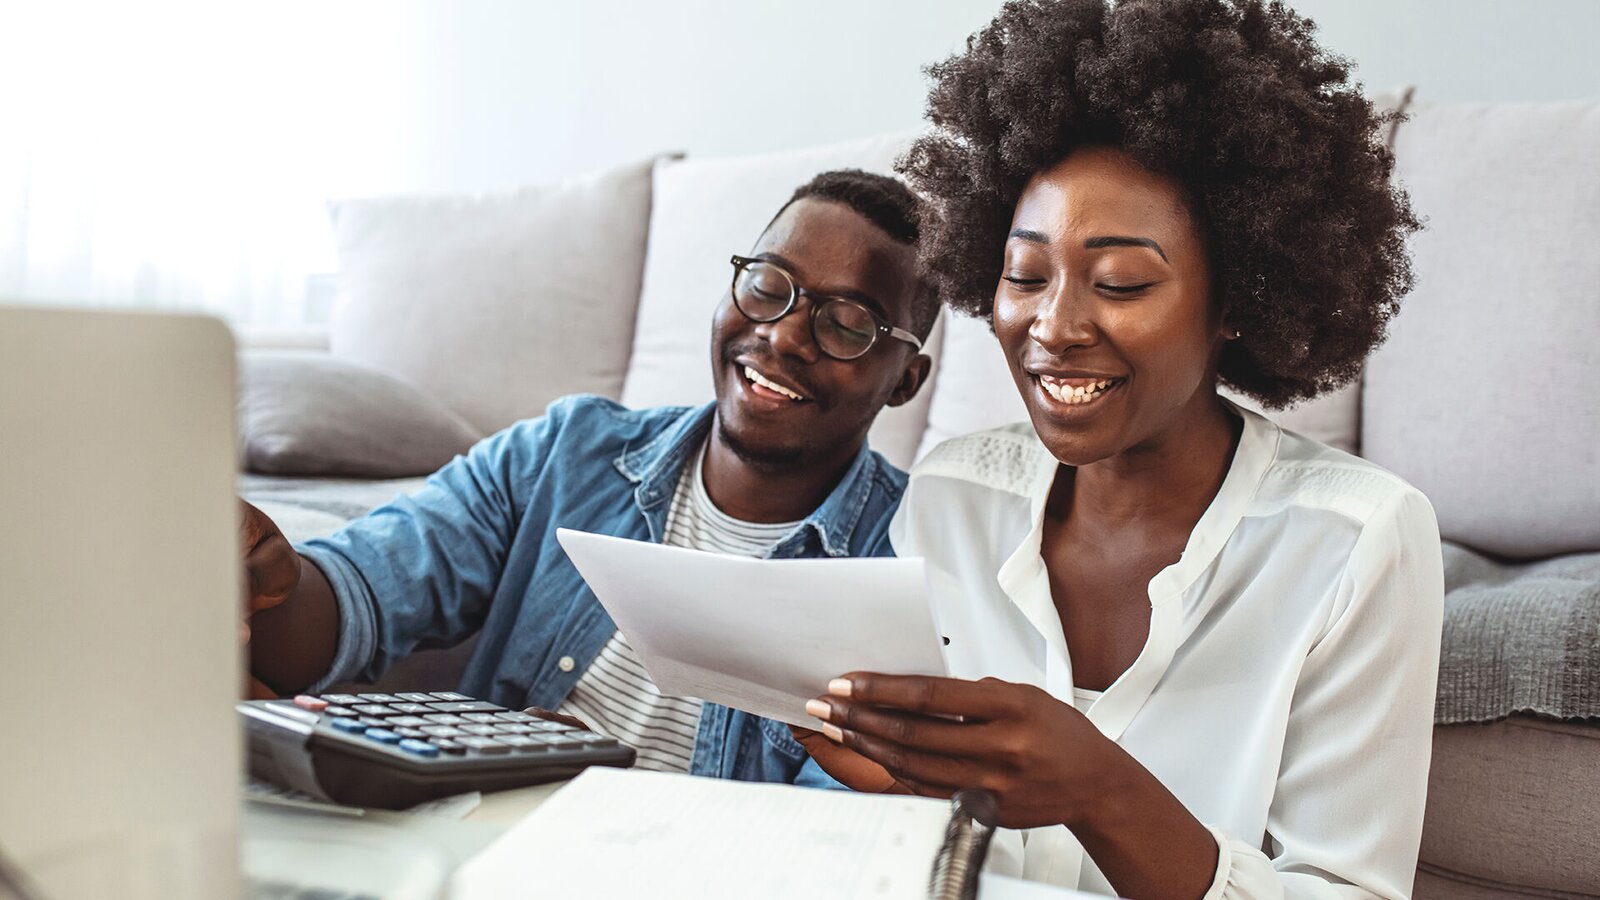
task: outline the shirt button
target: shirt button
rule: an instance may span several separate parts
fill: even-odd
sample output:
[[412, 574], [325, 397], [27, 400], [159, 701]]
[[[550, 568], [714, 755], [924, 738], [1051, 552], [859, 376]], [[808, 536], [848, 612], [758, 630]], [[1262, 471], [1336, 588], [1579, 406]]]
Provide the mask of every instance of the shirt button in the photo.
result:
[[575, 668], [575, 660], [569, 656], [562, 656], [558, 662], [558, 668], [563, 672], [572, 672]]

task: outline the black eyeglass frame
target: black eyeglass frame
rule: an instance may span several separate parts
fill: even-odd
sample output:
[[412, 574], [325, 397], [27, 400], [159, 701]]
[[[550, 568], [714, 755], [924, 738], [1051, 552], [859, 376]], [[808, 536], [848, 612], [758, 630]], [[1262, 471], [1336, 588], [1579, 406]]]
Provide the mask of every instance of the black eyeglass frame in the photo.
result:
[[[890, 325], [876, 312], [863, 304], [847, 298], [815, 293], [801, 287], [794, 276], [779, 264], [767, 260], [745, 257], [735, 254], [730, 258], [734, 269], [730, 290], [735, 308], [751, 322], [768, 323], [779, 321], [793, 311], [802, 296], [812, 299], [812, 309], [809, 323], [813, 339], [824, 353], [833, 358], [845, 361], [861, 358], [876, 346], [880, 334], [910, 343], [919, 352], [923, 346], [923, 341], [909, 331]], [[871, 340], [860, 353], [849, 357], [840, 356], [825, 349], [816, 332], [816, 317], [827, 303], [843, 303], [860, 310], [868, 315], [875, 327]], [[752, 315], [739, 304], [737, 283], [740, 277], [748, 267], [756, 264], [771, 267], [784, 277], [790, 288], [789, 300], [778, 314], [765, 318]]]

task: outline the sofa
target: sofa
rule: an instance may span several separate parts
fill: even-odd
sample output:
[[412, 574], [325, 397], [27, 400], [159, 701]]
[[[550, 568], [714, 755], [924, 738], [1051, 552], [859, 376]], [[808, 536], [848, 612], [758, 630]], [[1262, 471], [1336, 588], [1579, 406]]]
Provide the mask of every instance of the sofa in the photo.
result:
[[[1418, 285], [1358, 382], [1334, 394], [1272, 415], [1286, 426], [1371, 459], [1410, 480], [1433, 500], [1445, 543], [1447, 606], [1429, 803], [1415, 894], [1417, 898], [1600, 897], [1600, 382], [1600, 102], [1518, 105], [1431, 104], [1406, 89], [1373, 98], [1409, 116], [1389, 134], [1400, 180], [1426, 225], [1412, 243]], [[709, 400], [709, 315], [727, 288], [729, 253], [745, 251], [789, 191], [818, 171], [846, 166], [886, 172], [914, 134], [891, 134], [845, 144], [741, 158], [658, 157], [589, 177], [497, 195], [349, 199], [331, 204], [340, 262], [340, 295], [327, 326], [291, 334], [243, 334], [241, 432], [247, 467], [240, 487], [296, 540], [327, 532], [404, 490], [473, 442], [571, 392], [598, 393], [636, 406]], [[945, 437], [1025, 417], [985, 323], [947, 315], [928, 342], [935, 370], [918, 399], [879, 418], [870, 441], [892, 461], [905, 467]], [[384, 678], [384, 689], [450, 687], [467, 650], [459, 647], [418, 653]]]

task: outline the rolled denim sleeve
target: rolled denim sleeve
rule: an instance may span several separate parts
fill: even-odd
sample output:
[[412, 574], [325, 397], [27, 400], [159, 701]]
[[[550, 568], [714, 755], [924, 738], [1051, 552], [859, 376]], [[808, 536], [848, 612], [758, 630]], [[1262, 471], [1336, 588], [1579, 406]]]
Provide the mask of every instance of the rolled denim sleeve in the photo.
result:
[[411, 496], [400, 496], [329, 537], [309, 541], [296, 548], [326, 575], [337, 599], [340, 633], [333, 667], [312, 689], [351, 679], [371, 681], [414, 650], [455, 645], [482, 627], [526, 506], [525, 493], [537, 478], [560, 420], [556, 406], [544, 417], [519, 423], [486, 439], [430, 477], [423, 489]]

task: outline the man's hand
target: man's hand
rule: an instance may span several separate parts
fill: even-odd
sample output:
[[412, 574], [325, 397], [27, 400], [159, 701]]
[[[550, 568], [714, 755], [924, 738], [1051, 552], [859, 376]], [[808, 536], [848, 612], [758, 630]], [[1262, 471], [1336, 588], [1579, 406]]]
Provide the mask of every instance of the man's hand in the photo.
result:
[[[300, 580], [300, 567], [298, 555], [270, 518], [248, 502], [241, 499], [241, 524], [240, 533], [244, 565], [243, 597], [246, 621], [250, 614], [279, 604], [293, 592]], [[248, 642], [249, 628], [247, 620], [242, 627], [242, 638]]]
[[[276, 525], [260, 510], [241, 499], [241, 519], [240, 536], [244, 565], [242, 571], [242, 599], [244, 612], [240, 628], [241, 641], [248, 643], [250, 636], [249, 616], [255, 612], [278, 605], [294, 591], [300, 581], [300, 565], [298, 556]], [[247, 674], [243, 691], [248, 699], [271, 699], [279, 695], [254, 677]]]
[[594, 730], [577, 718], [539, 707], [528, 707], [523, 712], [527, 715], [580, 729], [586, 731]]

